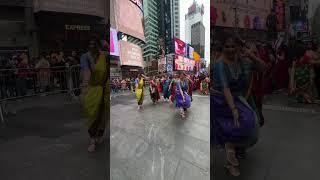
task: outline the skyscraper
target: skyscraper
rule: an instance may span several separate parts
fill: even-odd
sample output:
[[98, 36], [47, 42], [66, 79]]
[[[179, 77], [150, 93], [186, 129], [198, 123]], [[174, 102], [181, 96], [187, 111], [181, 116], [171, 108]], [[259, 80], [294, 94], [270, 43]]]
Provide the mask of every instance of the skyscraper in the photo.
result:
[[204, 58], [205, 52], [205, 28], [202, 22], [199, 21], [191, 26], [191, 45], [194, 49], [195, 51], [199, 53], [201, 58]]
[[199, 22], [201, 22], [203, 25], [204, 6], [202, 4], [201, 6], [194, 0], [193, 4], [188, 8], [188, 12], [185, 16], [185, 39], [186, 43], [191, 43], [191, 27], [195, 24]]
[[172, 31], [173, 31], [172, 33], [175, 37], [180, 38], [180, 3], [179, 5], [180, 1], [181, 0], [173, 0], [169, 1], [171, 2], [171, 15]]
[[143, 56], [145, 61], [149, 61], [151, 60], [157, 55], [158, 51], [158, 46], [157, 48], [158, 42], [159, 31], [158, 20], [158, 1], [156, 0], [148, 0], [144, 1], [144, 20], [145, 32], [146, 42], [144, 48], [144, 52]]
[[161, 0], [163, 1], [158, 1], [159, 5], [158, 13], [159, 17], [158, 23], [159, 29], [159, 38], [163, 43], [164, 41], [165, 53], [165, 54], [169, 54], [173, 52], [174, 51], [173, 38], [174, 34], [173, 33], [173, 26], [172, 19], [173, 21], [172, 14], [172, 0]]

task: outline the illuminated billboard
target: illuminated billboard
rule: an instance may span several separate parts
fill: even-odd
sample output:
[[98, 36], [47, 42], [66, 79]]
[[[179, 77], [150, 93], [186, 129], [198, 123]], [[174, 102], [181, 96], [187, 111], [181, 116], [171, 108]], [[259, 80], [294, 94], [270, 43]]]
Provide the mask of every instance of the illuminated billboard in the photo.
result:
[[142, 0], [138, 1], [139, 0], [132, 1], [134, 0], [117, 0], [114, 2], [115, 10], [115, 14], [116, 24], [118, 31], [122, 32], [129, 35], [139, 39], [143, 41], [145, 41], [144, 29], [143, 22], [143, 12], [140, 8], [142, 7]]
[[191, 59], [183, 57], [184, 56], [175, 56], [175, 58], [174, 65], [175, 63], [174, 69], [177, 71], [193, 71], [195, 65], [195, 61]]
[[117, 31], [114, 29], [110, 28], [110, 55], [115, 56], [117, 56], [121, 55], [119, 53], [119, 48], [117, 35]]
[[186, 49], [186, 55], [185, 56], [191, 59], [194, 59], [193, 52], [194, 54], [194, 49], [191, 45], [187, 44]]
[[174, 38], [175, 48], [175, 54], [183, 56], [185, 56], [186, 50], [186, 43], [181, 40], [177, 38]]
[[142, 48], [139, 46], [129, 42], [120, 40], [119, 42], [120, 48], [120, 59], [121, 65], [134, 66], [143, 67], [143, 63]]

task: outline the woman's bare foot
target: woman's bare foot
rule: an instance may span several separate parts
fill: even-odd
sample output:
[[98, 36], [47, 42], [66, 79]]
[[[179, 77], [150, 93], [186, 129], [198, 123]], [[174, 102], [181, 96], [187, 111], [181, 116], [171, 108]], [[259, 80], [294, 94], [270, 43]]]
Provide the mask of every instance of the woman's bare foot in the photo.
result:
[[239, 162], [237, 158], [236, 159], [236, 154], [234, 148], [231, 148], [233, 147], [229, 144], [226, 144], [225, 146], [226, 152], [226, 156], [227, 162], [233, 166], [239, 166]]
[[92, 140], [91, 138], [90, 143], [88, 147], [88, 152], [95, 152], [96, 148], [96, 142], [93, 138]]
[[240, 172], [239, 168], [233, 166], [228, 164], [229, 165], [225, 165], [225, 167], [229, 174], [235, 177], [236, 177], [240, 176]]

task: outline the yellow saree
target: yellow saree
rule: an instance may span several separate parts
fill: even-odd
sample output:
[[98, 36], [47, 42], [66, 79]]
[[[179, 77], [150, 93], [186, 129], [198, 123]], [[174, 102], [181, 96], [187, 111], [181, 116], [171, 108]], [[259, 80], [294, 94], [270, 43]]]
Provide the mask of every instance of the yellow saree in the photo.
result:
[[89, 82], [87, 92], [84, 97], [83, 103], [86, 120], [86, 124], [89, 129], [93, 126], [98, 130], [105, 130], [107, 124], [107, 120], [109, 111], [109, 92], [107, 76], [107, 66], [106, 57], [104, 54], [100, 54], [98, 58], [94, 68], [91, 73], [91, 77]]
[[144, 96], [143, 87], [144, 89], [144, 80], [145, 79], [141, 78], [138, 83], [138, 86], [136, 90], [136, 98], [139, 105], [142, 105], [143, 104]]

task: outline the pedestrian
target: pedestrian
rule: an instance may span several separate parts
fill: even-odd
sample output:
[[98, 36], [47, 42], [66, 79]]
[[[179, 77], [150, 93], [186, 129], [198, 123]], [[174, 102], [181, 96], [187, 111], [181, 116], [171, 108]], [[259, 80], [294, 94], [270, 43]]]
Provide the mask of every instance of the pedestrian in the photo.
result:
[[[315, 78], [314, 82], [317, 90], [317, 95], [318, 93], [317, 99], [320, 100], [320, 65], [315, 65], [314, 70], [315, 74]], [[320, 57], [320, 46], [317, 51], [317, 56]], [[319, 60], [318, 58], [317, 60]]]
[[143, 74], [139, 74], [136, 80], [135, 85], [136, 88], [135, 89], [137, 102], [138, 104], [138, 109], [139, 111], [142, 107], [144, 98], [144, 87], [145, 79], [147, 80], [151, 79]]
[[40, 56], [40, 61], [36, 64], [35, 68], [38, 69], [38, 77], [40, 89], [40, 92], [45, 92], [49, 91], [50, 79], [50, 64], [48, 60], [43, 56]]
[[28, 60], [28, 56], [24, 53], [20, 55], [20, 61], [17, 66], [18, 70], [17, 71], [17, 77], [16, 84], [17, 96], [21, 97], [22, 96], [26, 95], [27, 91], [28, 83], [28, 78], [30, 74], [30, 68]]
[[317, 60], [312, 58], [311, 54], [307, 53], [306, 49], [304, 48], [300, 48], [299, 52], [297, 52], [296, 61], [294, 61], [292, 71], [292, 75], [294, 78], [293, 86], [296, 96], [298, 102], [302, 103], [306, 103], [310, 104], [314, 102], [313, 99], [311, 90], [312, 84], [311, 85], [312, 80], [311, 75], [311, 68], [315, 65], [316, 65], [320, 64], [320, 61]]
[[275, 66], [275, 80], [276, 90], [281, 92], [285, 91], [288, 87], [289, 79], [288, 68], [289, 70], [289, 63], [288, 59], [287, 54], [286, 55], [287, 50], [285, 46], [281, 46], [278, 50], [277, 55], [277, 60]]
[[100, 41], [96, 40], [92, 40], [89, 44], [89, 51], [81, 56], [81, 70], [83, 75], [83, 79], [81, 93], [82, 93], [81, 97], [86, 118], [86, 123], [88, 128], [88, 132], [90, 137], [90, 142], [88, 148], [88, 152], [94, 152], [96, 149], [96, 145], [103, 143], [103, 136], [106, 129], [109, 105], [107, 95], [108, 94], [107, 90], [108, 88], [107, 69], [106, 54], [102, 51]]
[[159, 78], [156, 79], [156, 83], [159, 96], [159, 101], [162, 97], [163, 93], [163, 85], [162, 87], [163, 76], [161, 79]]
[[171, 94], [170, 91], [169, 87], [171, 82], [171, 78], [172, 79], [170, 75], [170, 77], [166, 76], [165, 75], [165, 80], [163, 84], [163, 96], [165, 101], [169, 102], [170, 94]]
[[209, 95], [209, 78], [205, 77], [207, 78], [203, 79], [200, 85], [200, 88], [201, 94], [205, 95]]
[[127, 88], [127, 83], [125, 79], [122, 79], [121, 83], [121, 87], [123, 94]]
[[225, 36], [225, 38], [223, 54], [220, 61], [217, 62], [214, 66], [214, 72], [213, 77], [214, 81], [213, 90], [211, 96], [210, 103], [211, 115], [212, 133], [213, 144], [219, 148], [223, 148], [226, 152], [226, 163], [225, 167], [232, 176], [239, 176], [240, 172], [239, 167], [240, 163], [236, 156], [236, 148], [246, 148], [250, 147], [256, 143], [258, 126], [258, 120], [255, 113], [242, 95], [246, 82], [244, 74], [244, 70], [241, 64], [241, 60], [237, 51], [241, 43], [241, 41], [231, 35]]
[[186, 75], [185, 74], [180, 72], [180, 74], [176, 81], [176, 87], [175, 91], [176, 95], [176, 108], [180, 109], [180, 114], [183, 119], [186, 117], [186, 113], [187, 109], [191, 106], [191, 99], [187, 92], [188, 90], [188, 79], [186, 79]]
[[160, 97], [157, 84], [157, 81], [155, 77], [152, 77], [149, 82], [149, 90], [151, 99], [153, 103], [154, 104], [155, 104], [159, 101]]
[[189, 75], [187, 76], [188, 86], [188, 92], [187, 90], [189, 97], [190, 95], [191, 101], [192, 103], [193, 100], [193, 96], [192, 98], [193, 92], [194, 82], [192, 77]]
[[251, 90], [250, 92], [252, 96], [254, 102], [250, 103], [254, 105], [257, 111], [257, 115], [259, 116], [259, 123], [261, 127], [264, 125], [265, 120], [263, 114], [263, 105], [264, 97], [266, 89], [264, 88], [271, 89], [271, 83], [270, 78], [268, 78], [270, 74], [271, 63], [267, 56], [262, 52], [259, 53], [259, 51], [255, 43], [253, 42], [252, 42], [247, 45], [252, 55], [249, 56], [254, 57], [260, 59], [267, 66], [261, 70], [255, 68], [252, 70], [251, 85]]
[[174, 104], [175, 102], [175, 100], [176, 96], [175, 98], [176, 92], [176, 83], [178, 79], [179, 75], [178, 77], [178, 74], [174, 74], [173, 78], [170, 83], [169, 88], [171, 93], [170, 94], [170, 98], [169, 98], [171, 103]]

